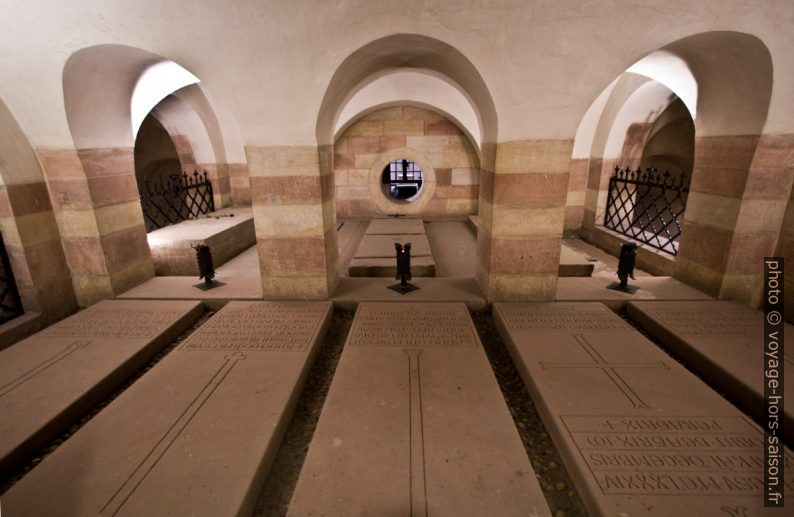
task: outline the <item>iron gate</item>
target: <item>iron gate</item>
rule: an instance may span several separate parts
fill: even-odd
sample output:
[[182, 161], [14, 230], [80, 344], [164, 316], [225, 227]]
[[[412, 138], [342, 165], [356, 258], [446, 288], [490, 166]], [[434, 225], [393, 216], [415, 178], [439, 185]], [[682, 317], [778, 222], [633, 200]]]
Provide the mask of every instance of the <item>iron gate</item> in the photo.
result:
[[689, 185], [685, 172], [675, 177], [668, 172], [661, 174], [654, 168], [638, 169], [633, 172], [630, 168], [622, 169], [616, 167], [614, 175], [610, 178], [603, 226], [675, 256], [678, 251], [678, 240], [681, 233]]
[[159, 179], [150, 184], [146, 178], [139, 186], [141, 201], [147, 232], [215, 211], [212, 185], [205, 170], [201, 174], [195, 170], [191, 176], [186, 173], [170, 175], [168, 180]]
[[0, 234], [0, 325], [23, 314], [24, 312], [19, 294], [3, 239], [2, 234]]

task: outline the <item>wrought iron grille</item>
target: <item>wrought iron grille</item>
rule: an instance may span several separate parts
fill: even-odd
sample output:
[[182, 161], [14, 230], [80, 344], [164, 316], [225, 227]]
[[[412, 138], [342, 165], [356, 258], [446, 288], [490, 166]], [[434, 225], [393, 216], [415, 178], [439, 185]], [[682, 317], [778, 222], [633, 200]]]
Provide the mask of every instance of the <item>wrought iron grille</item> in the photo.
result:
[[23, 314], [24, 312], [19, 294], [3, 239], [2, 234], [0, 234], [0, 324], [15, 318]]
[[186, 173], [170, 175], [168, 180], [159, 179], [151, 183], [145, 178], [139, 186], [141, 201], [147, 232], [215, 211], [212, 185], [205, 170], [201, 173], [194, 171], [191, 176]]
[[675, 177], [668, 172], [661, 174], [654, 168], [648, 168], [643, 172], [639, 167], [636, 171], [616, 167], [614, 175], [610, 178], [604, 222], [604, 226], [639, 241], [675, 256], [678, 251], [678, 242], [682, 229], [682, 224], [689, 187], [685, 172]]

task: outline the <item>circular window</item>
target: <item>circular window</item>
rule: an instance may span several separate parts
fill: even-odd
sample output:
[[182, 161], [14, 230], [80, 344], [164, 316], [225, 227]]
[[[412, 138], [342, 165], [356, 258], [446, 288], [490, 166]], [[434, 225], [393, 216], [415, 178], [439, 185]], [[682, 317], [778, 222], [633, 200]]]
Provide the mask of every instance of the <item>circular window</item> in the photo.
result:
[[422, 171], [417, 163], [406, 159], [400, 159], [392, 161], [383, 168], [381, 181], [384, 193], [396, 200], [409, 202], [417, 199], [421, 193], [423, 184]]

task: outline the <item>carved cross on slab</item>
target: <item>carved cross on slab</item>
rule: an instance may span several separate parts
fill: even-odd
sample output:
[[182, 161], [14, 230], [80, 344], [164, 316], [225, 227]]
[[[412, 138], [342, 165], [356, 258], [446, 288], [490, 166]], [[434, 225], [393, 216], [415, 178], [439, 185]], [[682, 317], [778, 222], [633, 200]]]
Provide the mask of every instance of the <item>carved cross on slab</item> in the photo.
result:
[[41, 373], [54, 364], [75, 352], [91, 344], [91, 341], [75, 341], [67, 346], [66, 348], [47, 359], [35, 367], [15, 378], [6, 384], [0, 386], [0, 397], [4, 396], [13, 390]]
[[545, 369], [556, 368], [598, 368], [602, 370], [632, 404], [634, 408], [641, 408], [648, 409], [651, 407], [641, 399], [627, 382], [623, 379], [618, 370], [628, 368], [657, 368], [670, 369], [663, 361], [644, 363], [611, 363], [605, 360], [592, 344], [581, 334], [574, 334], [573, 337], [582, 348], [592, 359], [593, 363], [552, 363], [540, 362], [541, 368]]
[[414, 349], [403, 349], [409, 359], [409, 390], [410, 462], [411, 488], [410, 494], [411, 512], [411, 517], [426, 517], [428, 513], [427, 504], [424, 440], [424, 433], [422, 413], [421, 381], [419, 359], [422, 351]]
[[123, 506], [180, 435], [238, 362], [246, 358], [246, 354], [235, 352], [224, 357], [224, 362], [208, 382], [157, 443], [102, 508], [99, 514], [116, 516]]

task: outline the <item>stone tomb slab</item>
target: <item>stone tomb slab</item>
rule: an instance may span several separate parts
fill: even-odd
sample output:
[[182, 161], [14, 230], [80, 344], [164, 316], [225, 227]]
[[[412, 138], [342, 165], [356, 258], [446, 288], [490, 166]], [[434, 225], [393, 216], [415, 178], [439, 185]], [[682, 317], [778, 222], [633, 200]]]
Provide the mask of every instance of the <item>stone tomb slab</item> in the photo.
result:
[[[731, 301], [694, 301], [660, 302], [631, 302], [628, 307], [628, 316], [683, 361], [692, 369], [719, 389], [758, 421], [763, 421], [765, 408], [763, 395], [764, 377], [763, 369], [764, 363], [764, 314], [760, 311]], [[794, 382], [784, 383], [784, 400], [790, 402], [784, 409], [784, 430], [789, 444], [794, 441]], [[794, 373], [794, 327], [785, 323], [783, 367], [786, 373]]]
[[199, 276], [194, 246], [199, 243], [210, 246], [215, 268], [220, 266], [256, 244], [252, 207], [236, 206], [230, 207], [149, 232], [147, 236], [156, 275], [161, 276]]
[[353, 258], [395, 258], [395, 250], [394, 243], [399, 243], [403, 244], [411, 242], [411, 257], [432, 256], [430, 245], [426, 235], [424, 234], [411, 235], [403, 234], [396, 234], [392, 235], [364, 235]]
[[422, 219], [393, 219], [374, 219], [370, 221], [364, 235], [405, 235], [426, 234]]
[[125, 380], [192, 324], [203, 312], [200, 303], [193, 301], [133, 301], [107, 300], [98, 303], [37, 333], [0, 352], [0, 471], [9, 472], [66, 429], [95, 404], [117, 389]]
[[563, 244], [562, 243], [560, 251], [560, 264], [558, 270], [558, 276], [563, 277], [590, 277], [594, 269], [594, 262], [589, 261], [585, 255]]
[[291, 516], [318, 515], [550, 515], [547, 506], [465, 305], [461, 303], [360, 303], [320, 417], [288, 511]]
[[417, 277], [426, 277], [435, 276], [435, 263], [427, 236], [423, 234], [400, 234], [398, 235], [364, 235], [348, 267], [348, 274], [352, 277], [368, 277], [381, 276], [394, 278], [396, 274], [396, 254], [394, 243], [398, 242], [402, 244], [410, 242], [412, 246], [411, 250], [412, 276]]
[[[495, 323], [591, 515], [782, 515], [778, 512], [763, 509], [763, 433], [755, 423], [602, 304], [594, 303], [494, 303]], [[786, 448], [786, 497], [794, 497], [791, 473], [794, 468], [791, 452]]]
[[3, 515], [198, 515], [217, 516], [250, 514], [333, 312], [330, 302], [231, 302], [142, 377], [3, 496]]

